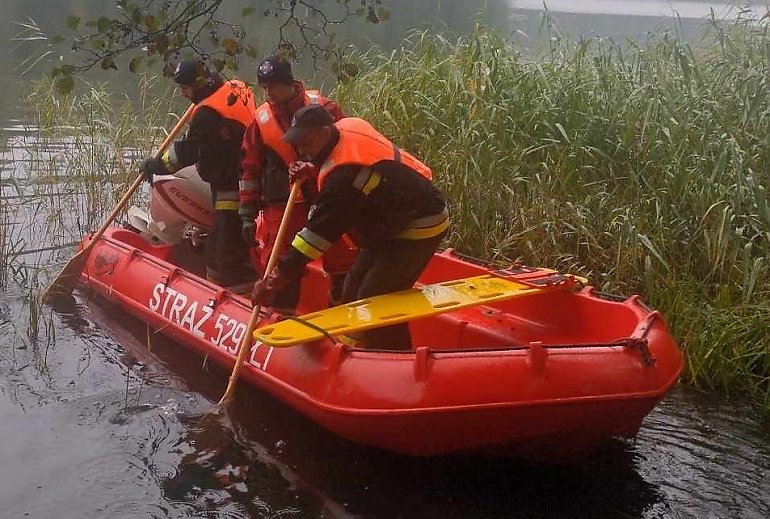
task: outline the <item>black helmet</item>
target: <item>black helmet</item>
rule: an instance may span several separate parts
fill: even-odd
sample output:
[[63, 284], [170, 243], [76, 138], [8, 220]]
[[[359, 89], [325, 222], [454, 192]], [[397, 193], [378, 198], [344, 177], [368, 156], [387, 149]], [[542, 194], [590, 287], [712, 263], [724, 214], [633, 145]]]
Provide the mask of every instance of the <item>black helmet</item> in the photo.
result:
[[203, 61], [199, 60], [186, 60], [178, 63], [173, 75], [173, 80], [180, 85], [190, 86], [197, 90], [207, 84], [212, 76], [210, 72]]
[[289, 85], [293, 84], [294, 79], [290, 62], [277, 54], [266, 59], [258, 66], [257, 73], [257, 79], [259, 84], [276, 83]]

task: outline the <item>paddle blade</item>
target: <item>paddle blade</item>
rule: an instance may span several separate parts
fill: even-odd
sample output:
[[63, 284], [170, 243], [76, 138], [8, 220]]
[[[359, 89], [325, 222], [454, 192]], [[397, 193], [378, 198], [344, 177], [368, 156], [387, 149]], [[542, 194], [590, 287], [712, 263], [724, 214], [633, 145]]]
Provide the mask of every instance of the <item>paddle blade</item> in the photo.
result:
[[88, 250], [83, 249], [71, 258], [46, 290], [42, 298], [43, 303], [49, 303], [56, 299], [70, 295], [76, 285], [85, 266], [88, 258]]

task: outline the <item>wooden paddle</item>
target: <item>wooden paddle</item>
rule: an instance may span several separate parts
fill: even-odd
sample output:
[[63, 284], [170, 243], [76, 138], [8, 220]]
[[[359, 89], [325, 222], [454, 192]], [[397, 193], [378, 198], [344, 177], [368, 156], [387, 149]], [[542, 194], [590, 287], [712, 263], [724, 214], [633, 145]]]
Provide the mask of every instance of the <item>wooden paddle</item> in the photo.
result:
[[[43, 303], [47, 303], [58, 297], [71, 293], [75, 286], [85, 265], [91, 250], [103, 234], [123, 209], [143, 181], [143, 175], [140, 174], [110, 213], [103, 225], [91, 236], [87, 245], [71, 258], [47, 289], [42, 298]], [[191, 117], [195, 109], [195, 105], [191, 104], [162, 143], [155, 157], [160, 158], [174, 139]]]
[[[232, 397], [239, 374], [241, 368], [248, 352], [250, 351], [254, 332], [261, 308], [261, 305], [255, 305], [252, 311], [247, 327], [240, 344], [238, 354], [224, 394], [219, 402], [220, 406], [224, 405]], [[292, 186], [269, 259], [268, 263], [263, 274], [263, 280], [266, 279], [277, 263], [279, 256], [279, 251], [282, 246], [296, 197], [299, 191], [300, 186], [300, 182], [295, 182]]]

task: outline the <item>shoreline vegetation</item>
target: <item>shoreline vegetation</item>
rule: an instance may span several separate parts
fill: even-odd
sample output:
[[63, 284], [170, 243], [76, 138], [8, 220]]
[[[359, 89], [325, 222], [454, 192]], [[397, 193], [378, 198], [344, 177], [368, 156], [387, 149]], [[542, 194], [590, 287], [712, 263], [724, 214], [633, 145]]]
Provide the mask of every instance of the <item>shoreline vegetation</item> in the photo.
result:
[[[690, 44], [668, 33], [651, 34], [645, 44], [593, 38], [573, 42], [553, 34], [548, 49], [533, 58], [495, 32], [479, 26], [472, 34], [451, 39], [429, 31], [412, 33], [400, 49], [388, 54], [375, 49], [358, 56], [361, 75], [337, 86], [332, 95], [348, 113], [366, 118], [398, 144], [428, 163], [451, 204], [452, 230], [446, 244], [461, 252], [502, 263], [519, 262], [585, 275], [598, 290], [619, 294], [640, 293], [647, 304], [664, 314], [686, 357], [685, 382], [699, 388], [748, 397], [770, 413], [770, 208], [766, 191], [770, 177], [770, 40], [767, 25], [740, 19], [728, 26], [710, 23], [706, 39]], [[64, 186], [83, 181], [97, 209], [87, 202], [77, 221], [96, 227], [133, 176], [140, 157], [150, 152], [162, 132], [173, 125], [169, 97], [110, 104], [97, 95], [83, 93], [58, 102], [48, 83], [29, 97], [41, 127], [33, 130], [54, 140], [63, 125], [91, 130], [88, 139], [119, 151], [123, 161], [82, 156], [87, 147], [61, 152], [82, 170], [100, 173], [59, 179]], [[117, 195], [104, 196], [105, 170], [111, 175]]]
[[766, 192], [770, 175], [770, 43], [767, 25], [740, 20], [726, 27], [712, 22], [703, 41], [692, 45], [667, 33], [652, 34], [644, 45], [593, 38], [574, 42], [555, 36], [545, 54], [531, 60], [499, 35], [482, 28], [453, 41], [429, 32], [413, 33], [400, 50], [387, 54], [374, 51], [361, 56], [363, 74], [336, 89], [335, 97], [345, 109], [363, 117], [429, 164], [452, 205], [451, 245], [465, 253], [484, 258], [545, 266], [585, 275], [597, 289], [620, 294], [638, 293], [666, 318], [686, 357], [685, 381], [697, 387], [732, 394], [746, 394], [770, 412], [770, 209]]

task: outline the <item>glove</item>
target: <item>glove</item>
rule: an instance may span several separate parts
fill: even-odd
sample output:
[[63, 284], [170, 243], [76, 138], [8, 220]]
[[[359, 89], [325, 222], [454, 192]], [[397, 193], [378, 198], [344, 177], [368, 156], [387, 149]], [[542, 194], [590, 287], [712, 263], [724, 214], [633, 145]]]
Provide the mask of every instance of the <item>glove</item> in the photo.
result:
[[273, 268], [269, 275], [265, 278], [256, 282], [251, 293], [251, 300], [253, 305], [267, 305], [271, 297], [283, 289], [287, 285], [289, 280], [286, 278], [279, 268]]
[[242, 237], [244, 241], [249, 247], [253, 247], [257, 245], [256, 238], [256, 224], [252, 218], [248, 220], [242, 220]]
[[308, 179], [312, 179], [314, 181], [317, 179], [318, 171], [316, 167], [313, 163], [305, 161], [293, 161], [289, 167], [288, 172], [290, 185], [296, 182], [301, 183]]
[[163, 161], [160, 158], [152, 157], [143, 160], [140, 165], [139, 169], [143, 176], [144, 180], [148, 182], [151, 186], [153, 183], [153, 175], [165, 175], [170, 174]]

